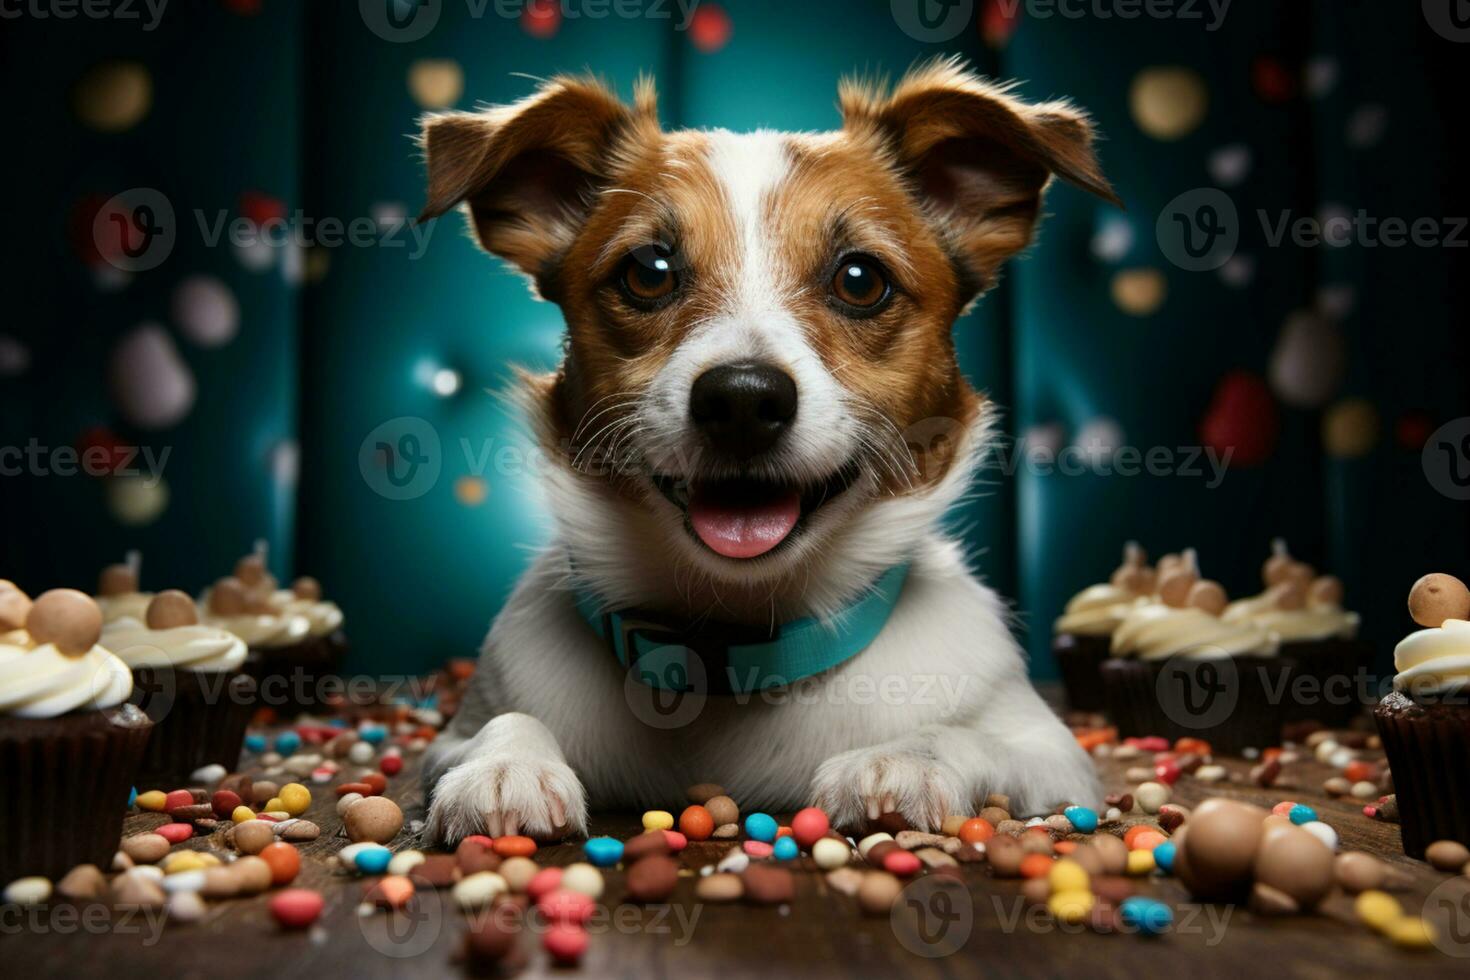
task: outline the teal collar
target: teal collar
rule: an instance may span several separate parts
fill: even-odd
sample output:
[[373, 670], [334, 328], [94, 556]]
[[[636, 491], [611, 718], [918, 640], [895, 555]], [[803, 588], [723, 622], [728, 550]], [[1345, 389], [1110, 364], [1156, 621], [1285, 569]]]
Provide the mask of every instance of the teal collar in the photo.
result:
[[579, 590], [575, 596], [578, 612], [635, 679], [652, 688], [713, 694], [740, 694], [785, 686], [836, 667], [859, 654], [878, 636], [898, 602], [908, 571], [908, 564], [890, 567], [861, 598], [838, 614], [831, 624], [808, 616], [770, 629], [717, 623], [689, 624], [640, 610], [601, 612], [595, 595]]

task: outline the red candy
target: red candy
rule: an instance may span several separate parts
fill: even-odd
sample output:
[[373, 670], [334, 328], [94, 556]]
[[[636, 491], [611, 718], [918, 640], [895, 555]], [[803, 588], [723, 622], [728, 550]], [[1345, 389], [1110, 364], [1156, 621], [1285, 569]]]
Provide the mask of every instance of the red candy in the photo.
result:
[[298, 929], [308, 927], [319, 918], [324, 906], [324, 900], [319, 893], [305, 889], [286, 889], [273, 896], [269, 904], [270, 912], [282, 927], [293, 929]]
[[820, 808], [808, 807], [800, 811], [794, 816], [791, 826], [794, 838], [802, 849], [808, 850], [830, 830], [830, 822], [828, 816]]
[[468, 842], [475, 842], [487, 848], [493, 849], [495, 843], [494, 839], [484, 835], [470, 835], [462, 839], [461, 844]]
[[338, 785], [335, 789], [336, 796], [344, 796], [351, 793], [357, 793], [364, 796], [374, 795], [372, 791], [372, 787], [368, 784], [363, 782], [351, 782]]
[[669, 845], [671, 852], [677, 853], [687, 847], [688, 843], [688, 839], [684, 834], [677, 831], [667, 830], [662, 831]]
[[1156, 780], [1166, 785], [1172, 785], [1177, 782], [1181, 774], [1179, 767], [1172, 761], [1155, 764], [1154, 771]]
[[520, 835], [507, 835], [495, 839], [492, 846], [493, 852], [502, 857], [529, 857], [538, 851], [537, 844], [532, 838]]
[[1372, 764], [1359, 760], [1348, 763], [1344, 770], [1344, 777], [1353, 782], [1374, 781], [1377, 775]]
[[579, 925], [567, 923], [557, 923], [550, 926], [546, 931], [543, 938], [543, 945], [554, 960], [563, 965], [576, 965], [588, 949], [589, 939], [587, 932]]
[[773, 854], [773, 848], [772, 844], [764, 842], [752, 840], [747, 840], [742, 844], [744, 852], [752, 857], [757, 859], [769, 857]]
[[533, 901], [538, 901], [544, 896], [554, 891], [560, 887], [563, 871], [560, 867], [548, 867], [537, 872], [530, 880], [527, 886], [527, 893]]
[[967, 844], [982, 843], [989, 840], [995, 833], [994, 826], [986, 819], [979, 817], [975, 817], [964, 821], [959, 829], [958, 837]]
[[167, 813], [176, 809], [194, 805], [195, 801], [192, 793], [187, 790], [175, 790], [166, 794], [163, 810]]
[[539, 910], [552, 922], [563, 923], [583, 924], [591, 917], [596, 908], [594, 900], [585, 894], [568, 890], [558, 889], [544, 896], [538, 903]]
[[709, 839], [715, 829], [713, 817], [705, 807], [698, 805], [693, 805], [684, 810], [678, 821], [680, 830], [689, 840], [702, 841]]
[[385, 776], [380, 773], [369, 773], [361, 778], [361, 782], [368, 785], [371, 790], [370, 794], [364, 795], [380, 795], [385, 791], [387, 783]]
[[895, 850], [887, 854], [883, 859], [883, 866], [886, 871], [901, 877], [911, 876], [919, 871], [922, 863], [920, 859], [910, 852], [902, 850]]
[[1298, 804], [1294, 801], [1283, 801], [1272, 807], [1272, 814], [1280, 816], [1289, 816], [1290, 811]]
[[183, 823], [168, 823], [157, 828], [153, 832], [163, 837], [172, 844], [178, 844], [192, 837], [194, 832], [192, 825]]
[[403, 769], [403, 761], [400, 756], [390, 755], [386, 755], [381, 758], [380, 763], [380, 768], [383, 774], [390, 776], [397, 775]]
[[238, 794], [229, 790], [221, 790], [214, 793], [211, 799], [211, 806], [216, 816], [222, 819], [229, 818], [237, 807], [243, 802]]

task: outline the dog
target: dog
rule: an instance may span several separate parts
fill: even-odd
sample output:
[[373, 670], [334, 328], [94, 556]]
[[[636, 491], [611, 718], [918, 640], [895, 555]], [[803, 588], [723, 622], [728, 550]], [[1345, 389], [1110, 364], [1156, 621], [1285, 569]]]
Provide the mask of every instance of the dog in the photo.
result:
[[[953, 60], [914, 67], [895, 85], [855, 79], [840, 83], [841, 130], [823, 133], [662, 131], [652, 81], [640, 78], [629, 106], [594, 77], [555, 77], [517, 105], [425, 116], [420, 135], [429, 184], [421, 222], [461, 208], [479, 245], [526, 274], [540, 298], [560, 305], [568, 327], [563, 364], [552, 376], [522, 375], [520, 397], [549, 463], [543, 481], [555, 539], [535, 560], [492, 625], [459, 711], [426, 755], [427, 837], [451, 844], [469, 834], [585, 834], [589, 799], [601, 808], [670, 806], [694, 783], [717, 782], [745, 809], [820, 806], [843, 828], [897, 811], [915, 828], [936, 830], [947, 815], [972, 813], [990, 793], [1008, 794], [1014, 814], [1041, 814], [1068, 802], [1097, 805], [1101, 791], [1090, 759], [1032, 686], [1003, 601], [969, 571], [961, 545], [939, 530], [991, 438], [995, 409], [961, 377], [951, 336], [953, 321], [995, 282], [1002, 263], [1029, 244], [1054, 176], [1118, 204], [1097, 163], [1089, 118], [1066, 102], [1027, 104]], [[743, 687], [730, 664], [742, 658], [754, 665]]]

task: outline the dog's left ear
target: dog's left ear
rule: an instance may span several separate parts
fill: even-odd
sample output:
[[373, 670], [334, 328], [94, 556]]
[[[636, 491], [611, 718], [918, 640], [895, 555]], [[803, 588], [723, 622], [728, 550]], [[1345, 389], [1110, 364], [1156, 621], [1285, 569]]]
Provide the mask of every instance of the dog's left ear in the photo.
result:
[[1053, 174], [1120, 207], [1121, 203], [1101, 172], [1093, 148], [1094, 134], [1087, 115], [1063, 102], [1028, 105], [950, 59], [911, 70], [890, 94], [877, 87], [859, 82], [844, 82], [840, 94], [845, 130], [856, 138], [878, 139], [907, 179], [972, 277], [977, 290], [989, 289], [1002, 262], [1029, 244], [1039, 215], [1043, 192]]
[[600, 81], [583, 77], [557, 77], [544, 84], [536, 94], [515, 104], [473, 112], [447, 112], [425, 116], [419, 141], [426, 154], [428, 177], [427, 199], [419, 221], [432, 219], [465, 202], [480, 245], [516, 265], [541, 285], [553, 274], [555, 261], [572, 241], [600, 187], [610, 178], [620, 144], [646, 129], [658, 130], [656, 103], [651, 81], [640, 79], [634, 108], [626, 105]]

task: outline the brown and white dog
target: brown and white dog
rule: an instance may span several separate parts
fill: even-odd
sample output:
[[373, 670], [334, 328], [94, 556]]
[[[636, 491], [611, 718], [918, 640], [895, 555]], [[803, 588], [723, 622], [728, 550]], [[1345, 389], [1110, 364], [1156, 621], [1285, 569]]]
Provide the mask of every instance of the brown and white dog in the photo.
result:
[[[631, 108], [594, 79], [558, 77], [517, 105], [427, 116], [422, 132], [429, 182], [425, 219], [462, 205], [482, 247], [515, 265], [566, 315], [566, 357], [556, 375], [525, 379], [535, 434], [553, 461], [544, 484], [556, 533], [493, 623], [463, 707], [429, 753], [427, 835], [585, 832], [588, 798], [600, 807], [674, 805], [690, 783], [717, 781], [746, 808], [821, 805], [841, 827], [896, 809], [916, 827], [935, 828], [948, 813], [970, 813], [988, 792], [1008, 793], [1015, 813], [1042, 813], [1063, 802], [1099, 803], [1092, 763], [1032, 688], [1002, 601], [968, 572], [960, 545], [939, 533], [940, 518], [965, 491], [993, 413], [959, 373], [951, 324], [1031, 239], [1053, 174], [1113, 202], [1085, 115], [1063, 102], [1028, 105], [950, 60], [917, 67], [895, 86], [843, 83], [839, 132], [661, 131], [651, 83], [640, 82]], [[680, 620], [769, 627], [811, 617], [841, 629], [843, 610], [869, 592], [885, 571], [904, 564], [908, 576], [880, 632], [859, 654], [789, 690], [706, 697], [676, 729], [648, 722], [662, 693], [634, 682], [577, 608], [577, 596], [593, 596], [600, 608], [648, 610]]]

